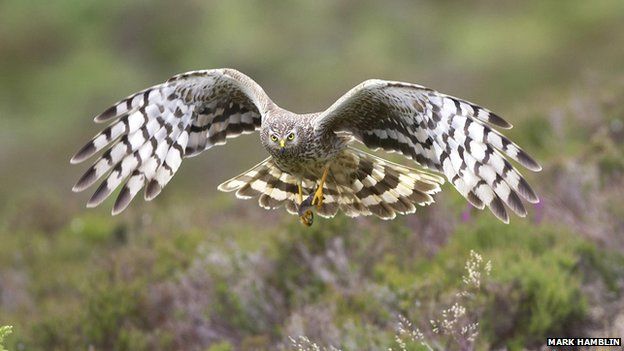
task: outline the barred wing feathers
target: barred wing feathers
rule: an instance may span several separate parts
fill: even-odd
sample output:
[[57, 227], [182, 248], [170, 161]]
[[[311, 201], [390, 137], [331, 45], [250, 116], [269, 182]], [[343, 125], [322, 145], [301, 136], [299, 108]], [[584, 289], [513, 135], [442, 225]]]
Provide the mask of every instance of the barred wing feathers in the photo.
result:
[[379, 80], [368, 80], [352, 89], [327, 110], [318, 116], [315, 125], [317, 133], [348, 133], [370, 148], [400, 153], [429, 169], [441, 172], [470, 203], [481, 210], [486, 206], [502, 221], [509, 222], [506, 206], [521, 217], [527, 214], [520, 197], [534, 204], [538, 199], [528, 183], [506, 158], [510, 158], [532, 171], [538, 171], [542, 169], [537, 162], [517, 145], [492, 127], [507, 129], [513, 127], [500, 117], [489, 111], [470, 102], [446, 95], [425, 87], [413, 84]]
[[80, 163], [101, 151], [105, 150], [74, 186], [73, 191], [83, 191], [105, 176], [105, 178], [87, 203], [87, 207], [95, 207], [105, 200], [121, 183], [125, 182], [113, 208], [113, 215], [123, 211], [138, 192], [145, 186], [145, 199], [150, 200], [156, 197], [177, 171], [183, 158], [193, 156], [216, 145], [225, 144], [226, 139], [252, 132], [260, 128], [262, 114], [271, 102], [264, 92], [252, 79], [233, 69], [218, 69], [185, 73], [173, 77], [167, 81], [134, 94], [113, 105], [94, 119], [98, 123], [110, 121], [110, 125], [99, 133], [72, 157], [71, 163]]

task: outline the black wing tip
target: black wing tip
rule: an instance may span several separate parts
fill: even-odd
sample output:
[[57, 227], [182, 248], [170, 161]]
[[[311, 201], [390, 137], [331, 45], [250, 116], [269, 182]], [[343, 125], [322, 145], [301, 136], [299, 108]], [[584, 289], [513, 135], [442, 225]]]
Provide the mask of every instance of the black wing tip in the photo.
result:
[[497, 196], [495, 196], [488, 206], [493, 214], [500, 220], [504, 223], [507, 224], [509, 223], [509, 217], [504, 205], [501, 199]]
[[112, 209], [111, 214], [114, 216], [119, 214], [125, 210], [128, 206], [130, 203], [132, 199], [129, 189], [126, 187], [122, 188], [122, 189], [117, 197]]
[[148, 184], [145, 189], [145, 196], [144, 196], [146, 201], [150, 201], [154, 199], [162, 190], [162, 188], [158, 182], [154, 179], [152, 179]]
[[529, 202], [535, 204], [535, 203], [539, 203], [539, 198], [528, 182], [522, 177], [521, 176], [518, 186], [518, 190], [519, 190], [521, 195]]
[[96, 207], [100, 204], [109, 196], [112, 191], [113, 190], [108, 188], [108, 181], [103, 181], [98, 188], [94, 193], [87, 203], [87, 208], [92, 208]]
[[541, 165], [535, 161], [534, 161], [529, 169], [535, 172], [539, 172], [543, 169]]
[[94, 117], [94, 122], [99, 123], [101, 123], [109, 120], [117, 116], [117, 105], [119, 104], [114, 104], [116, 105], [111, 106], [105, 110], [105, 111]]
[[542, 170], [542, 166], [526, 152], [522, 150], [521, 149], [518, 155], [518, 159], [523, 166], [530, 170], [534, 172], [539, 172]]
[[482, 200], [472, 191], [470, 191], [467, 196], [466, 198], [472, 206], [473, 206], [478, 209], [483, 209], [485, 205], [484, 204]]
[[85, 172], [72, 188], [72, 191], [76, 192], [80, 192], [84, 190], [93, 184], [96, 179], [96, 174], [95, 169], [92, 167]]
[[490, 123], [494, 125], [503, 129], [512, 129], [513, 125], [495, 113], [489, 112], [488, 121]]
[[518, 195], [513, 191], [511, 191], [508, 197], [507, 202], [508, 206], [514, 211], [514, 213], [520, 217], [526, 217], [527, 213], [527, 211], [524, 205]]
[[95, 153], [96, 149], [94, 144], [93, 141], [90, 141], [82, 147], [79, 151], [74, 154], [70, 160], [71, 165], [72, 164], [77, 164], [82, 162], [90, 157]]

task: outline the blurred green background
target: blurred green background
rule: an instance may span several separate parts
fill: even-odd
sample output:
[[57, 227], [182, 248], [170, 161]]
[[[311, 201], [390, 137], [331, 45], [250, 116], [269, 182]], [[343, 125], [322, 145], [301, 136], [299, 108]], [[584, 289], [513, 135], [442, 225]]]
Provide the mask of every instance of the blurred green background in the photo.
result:
[[[275, 350], [291, 348], [288, 336], [306, 335], [314, 342], [347, 350], [376, 350], [399, 347], [394, 338], [399, 315], [404, 315], [435, 344], [450, 349], [462, 348], [457, 335], [434, 333], [428, 322], [449, 306], [462, 285], [463, 265], [472, 249], [492, 261], [492, 272], [468, 307], [470, 319], [480, 323], [474, 348], [537, 349], [548, 336], [624, 336], [624, 3], [620, 1], [347, 1], [30, 1], [0, 0], [0, 324], [15, 326], [5, 343], [12, 350]], [[138, 199], [120, 216], [110, 217], [111, 199], [97, 209], [84, 209], [88, 193], [73, 194], [70, 189], [86, 167], [69, 165], [70, 156], [100, 129], [91, 119], [118, 99], [184, 71], [232, 66], [254, 78], [280, 106], [299, 112], [320, 111], [357, 83], [372, 77], [419, 83], [488, 107], [516, 125], [508, 134], [545, 166], [541, 174], [526, 174], [543, 201], [524, 219], [512, 217], [510, 226], [498, 222], [491, 213], [470, 210], [461, 196], [447, 185], [433, 206], [388, 223], [374, 218], [318, 220], [307, 230], [283, 210], [266, 212], [253, 201], [240, 201], [217, 191], [215, 186], [266, 157], [255, 135], [239, 138], [185, 162], [162, 194], [150, 204]], [[412, 341], [408, 350], [423, 348]]]

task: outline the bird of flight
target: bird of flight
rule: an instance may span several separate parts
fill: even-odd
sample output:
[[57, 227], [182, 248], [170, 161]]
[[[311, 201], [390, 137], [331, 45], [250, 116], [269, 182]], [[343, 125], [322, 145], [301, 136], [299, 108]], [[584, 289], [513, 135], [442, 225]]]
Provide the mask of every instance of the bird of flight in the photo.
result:
[[[72, 157], [71, 163], [79, 163], [105, 150], [74, 186], [73, 191], [82, 191], [105, 177], [86, 205], [91, 208], [99, 205], [118, 187], [124, 183], [111, 211], [114, 215], [123, 211], [143, 187], [146, 201], [155, 198], [172, 178], [184, 158], [191, 157], [242, 134], [259, 132], [260, 141], [270, 156], [247, 171], [219, 185], [218, 189], [227, 192], [236, 191], [236, 196], [244, 199], [258, 197], [259, 205], [270, 210], [284, 205], [288, 212], [299, 216], [302, 223], [309, 226], [313, 221], [313, 209], [322, 217], [333, 217], [340, 210], [350, 217], [373, 215], [384, 219], [415, 212], [417, 205], [430, 205], [444, 180], [440, 173], [474, 206], [482, 210], [486, 206], [503, 222], [509, 222], [508, 209], [522, 217], [527, 213], [522, 200], [534, 203], [539, 201], [534, 191], [508, 158], [535, 172], [542, 168], [532, 157], [494, 128], [510, 129], [510, 124], [485, 108], [416, 84], [372, 79], [357, 85], [324, 111], [299, 115], [277, 106], [254, 80], [235, 69], [215, 69], [184, 73], [125, 98], [95, 117], [95, 122], [111, 122]], [[415, 162], [415, 168], [391, 162], [354, 147], [358, 143], [370, 148], [399, 153]]]

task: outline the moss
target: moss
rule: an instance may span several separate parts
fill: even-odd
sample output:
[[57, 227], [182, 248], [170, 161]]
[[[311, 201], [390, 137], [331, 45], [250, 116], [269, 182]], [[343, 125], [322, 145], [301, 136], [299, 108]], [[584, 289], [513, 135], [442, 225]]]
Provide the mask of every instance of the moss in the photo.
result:
[[394, 291], [412, 286], [414, 282], [414, 271], [402, 266], [400, 259], [394, 253], [389, 253], [384, 255], [382, 259], [374, 265], [373, 274], [373, 278], [378, 282], [387, 286]]
[[579, 264], [577, 268], [584, 277], [586, 281], [593, 279], [600, 279], [611, 292], [620, 295], [621, 293], [620, 283], [623, 276], [624, 278], [624, 255], [614, 251], [606, 249], [601, 249], [589, 242], [584, 242], [577, 247], [577, 253], [579, 257]]
[[30, 337], [31, 341], [26, 343], [27, 346], [33, 346], [33, 349], [67, 350], [76, 348], [79, 345], [83, 345], [77, 327], [80, 323], [79, 318], [75, 316], [60, 317], [54, 316], [47, 316], [32, 326]]
[[271, 284], [283, 292], [290, 306], [298, 306], [305, 301], [310, 302], [317, 301], [326, 291], [327, 287], [319, 277], [311, 271], [310, 266], [304, 262], [301, 251], [304, 247], [310, 255], [322, 254], [326, 252], [329, 240], [336, 236], [345, 237], [350, 228], [348, 221], [345, 216], [337, 216], [335, 220], [329, 221], [316, 218], [313, 227], [304, 227], [298, 221], [294, 221], [289, 217], [291, 221], [284, 226], [287, 233], [283, 236], [276, 238], [273, 244], [276, 257], [274, 258], [276, 270], [269, 279]]
[[[505, 226], [490, 219], [484, 219], [459, 228], [456, 234], [435, 260], [448, 264], [466, 255], [466, 251], [472, 249], [482, 253], [484, 257], [492, 260], [493, 269], [491, 283], [487, 288], [490, 301], [481, 324], [484, 332], [495, 347], [505, 345], [511, 349], [518, 349], [513, 345], [538, 345], [548, 335], [556, 335], [583, 322], [588, 307], [580, 288], [583, 277], [577, 268], [580, 263], [578, 250], [589, 244], [574, 234], [556, 227], [542, 226], [536, 227], [520, 221]], [[453, 275], [460, 273], [454, 269], [449, 271]]]
[[240, 350], [243, 351], [269, 350], [271, 349], [271, 345], [269, 336], [263, 335], [253, 335], [244, 338], [241, 343]]
[[624, 275], [624, 256], [617, 253], [606, 253], [577, 234], [556, 226], [536, 225], [519, 220], [507, 225], [502, 224], [493, 218], [482, 216], [478, 220], [459, 227], [446, 245], [432, 260], [421, 258], [411, 261], [399, 258], [394, 254], [387, 254], [374, 266], [373, 277], [379, 283], [387, 286], [396, 293], [399, 311], [409, 311], [415, 321], [428, 317], [420, 315], [414, 303], [438, 301], [442, 302], [460, 287], [465, 262], [471, 249], [481, 253], [485, 259], [491, 260], [493, 268], [490, 279], [484, 287], [483, 316], [481, 321], [482, 337], [490, 347], [518, 349], [532, 345], [539, 345], [547, 335], [555, 335], [582, 327], [589, 306], [580, 286], [589, 279], [600, 279], [613, 291], [617, 291], [618, 280]]
[[47, 349], [79, 349], [92, 344], [98, 349], [141, 350], [152, 349], [156, 346], [166, 350], [173, 338], [166, 332], [151, 328], [148, 321], [153, 311], [146, 309], [145, 295], [153, 284], [171, 279], [179, 271], [188, 267], [198, 244], [203, 238], [197, 234], [182, 232], [170, 235], [161, 234], [144, 241], [139, 235], [121, 243], [115, 233], [115, 227], [97, 219], [87, 219], [77, 228], [75, 223], [54, 238], [38, 235], [30, 235], [30, 262], [35, 284], [30, 284], [29, 289], [37, 294], [43, 316], [30, 321], [32, 331], [26, 336], [27, 344]]
[[92, 245], [97, 245], [118, 243], [122, 244], [126, 242], [127, 232], [127, 225], [110, 220], [103, 216], [92, 214], [88, 214], [73, 219], [67, 228], [60, 233], [71, 240], [80, 240]]
[[178, 271], [188, 268], [192, 261], [199, 246], [203, 239], [203, 235], [200, 231], [194, 230], [189, 231], [182, 231], [176, 232], [162, 236], [155, 237], [150, 243], [158, 258], [153, 262], [155, 263], [153, 274], [155, 275], [154, 279], [161, 279], [173, 276]]
[[0, 351], [7, 351], [4, 347], [4, 342], [6, 337], [12, 333], [12, 326], [1, 326], [0, 329]]
[[99, 345], [104, 348], [121, 349], [126, 349], [132, 343], [135, 347], [137, 343], [136, 335], [132, 335], [125, 331], [135, 321], [139, 312], [138, 310], [141, 287], [136, 284], [113, 286], [105, 285], [95, 289], [89, 297], [83, 321], [82, 328], [89, 344]]
[[228, 284], [224, 281], [220, 281], [215, 285], [216, 299], [214, 303], [214, 309], [213, 313], [220, 316], [228, 316], [228, 323], [233, 330], [238, 330], [245, 333], [255, 333], [255, 323], [247, 314], [237, 294], [230, 291]]
[[335, 301], [336, 307], [336, 313], [337, 323], [341, 325], [345, 323], [355, 321], [367, 325], [384, 325], [396, 318], [391, 312], [387, 310], [385, 305], [370, 292], [365, 290], [358, 290], [345, 295], [338, 292], [334, 291], [326, 297], [328, 300]]
[[207, 350], [208, 351], [230, 351], [234, 350], [234, 348], [229, 342], [225, 341], [211, 345]]

